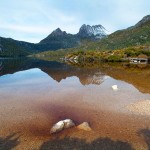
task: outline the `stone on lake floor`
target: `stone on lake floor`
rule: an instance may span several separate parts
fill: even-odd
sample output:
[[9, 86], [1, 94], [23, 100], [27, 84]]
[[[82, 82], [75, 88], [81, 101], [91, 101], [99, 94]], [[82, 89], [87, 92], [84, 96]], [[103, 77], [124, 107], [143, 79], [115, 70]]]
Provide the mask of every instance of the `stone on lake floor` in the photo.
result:
[[77, 126], [77, 128], [83, 130], [87, 131], [91, 131], [92, 130], [91, 127], [90, 127], [88, 122], [83, 122], [83, 123]]
[[57, 123], [51, 128], [50, 133], [53, 134], [51, 133], [56, 133], [62, 131], [64, 127], [64, 125], [65, 125], [63, 121], [60, 121]]
[[61, 131], [64, 129], [70, 128], [76, 125], [75, 124], [71, 119], [64, 119], [66, 120], [62, 120], [55, 124], [53, 126], [50, 131], [51, 134], [60, 132]]
[[63, 121], [64, 123], [64, 127], [65, 129], [68, 128], [75, 126], [75, 124], [71, 119], [67, 119]]

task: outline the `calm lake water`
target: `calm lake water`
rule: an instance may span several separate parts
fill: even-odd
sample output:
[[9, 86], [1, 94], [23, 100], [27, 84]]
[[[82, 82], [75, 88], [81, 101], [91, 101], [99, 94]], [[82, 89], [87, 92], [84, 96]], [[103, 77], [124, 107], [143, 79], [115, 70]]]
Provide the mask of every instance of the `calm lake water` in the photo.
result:
[[[88, 66], [80, 67], [69, 65], [64, 63], [45, 61], [33, 59], [9, 59], [1, 60], [0, 61], [0, 142], [0, 149], [65, 149], [101, 149], [124, 149], [150, 149], [150, 108], [146, 108], [146, 110], [135, 107], [135, 109], [129, 109], [131, 105], [147, 100], [148, 102], [150, 99], [150, 65], [139, 66], [126, 64], [101, 64], [95, 67]], [[51, 135], [49, 132], [52, 125], [62, 119], [66, 119], [68, 118], [72, 119], [77, 125], [85, 121], [89, 122], [92, 129], [91, 132], [84, 131], [74, 128], [67, 129], [57, 134]], [[112, 85], [118, 85], [118, 90], [116, 91], [112, 90]]]

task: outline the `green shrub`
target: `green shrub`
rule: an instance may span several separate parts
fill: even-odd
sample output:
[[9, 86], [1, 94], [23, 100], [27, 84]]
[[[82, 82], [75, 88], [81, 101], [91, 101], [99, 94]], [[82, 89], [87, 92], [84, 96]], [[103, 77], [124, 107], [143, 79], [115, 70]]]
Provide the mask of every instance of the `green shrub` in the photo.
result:
[[108, 57], [107, 60], [107, 61], [112, 62], [121, 62], [122, 60], [120, 56], [114, 55], [112, 55]]

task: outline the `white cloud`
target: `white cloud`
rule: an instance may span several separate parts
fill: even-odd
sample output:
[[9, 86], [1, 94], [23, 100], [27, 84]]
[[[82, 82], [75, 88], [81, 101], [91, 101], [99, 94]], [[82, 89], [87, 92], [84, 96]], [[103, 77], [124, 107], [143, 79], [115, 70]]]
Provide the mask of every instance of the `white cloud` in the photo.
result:
[[130, 1], [126, 0], [104, 0], [106, 1], [98, 0], [83, 0], [85, 1], [77, 0], [62, 0], [64, 1], [56, 0], [25, 0], [0, 0], [0, 8], [1, 12], [0, 19], [0, 36], [11, 37], [20, 40], [24, 40], [29, 41], [31, 40], [36, 42], [47, 36], [49, 34], [55, 29], [59, 27], [63, 30], [67, 31], [69, 33], [77, 33], [81, 25], [85, 23], [86, 24], [94, 25], [95, 24], [102, 24], [108, 31], [113, 32], [116, 30], [126, 28], [136, 23], [146, 15], [150, 13], [149, 9], [150, 1], [148, 0], [134, 0]]
[[2, 29], [6, 29], [20, 32], [24, 33], [28, 33], [32, 34], [36, 33], [36, 34], [40, 33], [38, 34], [47, 34], [49, 31], [50, 30], [49, 27], [45, 26], [47, 27], [43, 27], [29, 26], [18, 25], [12, 24], [14, 25], [7, 25], [9, 24], [6, 25], [0, 24], [0, 28]]

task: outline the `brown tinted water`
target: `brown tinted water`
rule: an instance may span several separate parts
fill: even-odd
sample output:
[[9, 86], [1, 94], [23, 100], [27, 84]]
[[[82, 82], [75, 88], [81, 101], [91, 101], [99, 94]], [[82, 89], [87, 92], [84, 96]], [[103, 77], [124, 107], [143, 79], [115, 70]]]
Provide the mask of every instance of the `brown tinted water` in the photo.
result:
[[[93, 68], [83, 68], [70, 66], [62, 63], [33, 60], [3, 60], [2, 63], [0, 82], [0, 149], [86, 149], [146, 149], [150, 148], [150, 114], [142, 115], [139, 113], [135, 113], [127, 109], [131, 104], [145, 100], [150, 100], [149, 78], [150, 72], [149, 68], [141, 70], [129, 67], [128, 68], [120, 67], [120, 65], [109, 65], [107, 64]], [[67, 118], [74, 120], [77, 125], [85, 121], [89, 122], [92, 129], [91, 132], [82, 131], [75, 128], [68, 129], [50, 136], [49, 131], [53, 124], [62, 119], [66, 119]], [[117, 84], [119, 89], [118, 91], [112, 91], [111, 85]]]

